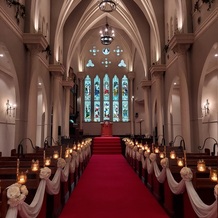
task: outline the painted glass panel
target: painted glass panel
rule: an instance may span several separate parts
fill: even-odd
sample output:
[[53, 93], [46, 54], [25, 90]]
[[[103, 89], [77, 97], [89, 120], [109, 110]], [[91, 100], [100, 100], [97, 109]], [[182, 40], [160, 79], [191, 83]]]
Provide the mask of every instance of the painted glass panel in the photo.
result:
[[91, 78], [87, 75], [84, 81], [84, 97], [85, 101], [90, 100], [91, 100]]
[[109, 79], [108, 74], [106, 74], [103, 80], [103, 94], [104, 102], [106, 100], [107, 102], [110, 98], [110, 83]]
[[100, 99], [100, 79], [98, 75], [97, 75], [94, 80], [94, 100], [95, 100], [99, 101]]
[[117, 100], [115, 101], [119, 100], [119, 80], [117, 76], [115, 75], [113, 79], [113, 100]]
[[103, 109], [104, 107], [103, 119], [106, 120], [110, 120], [110, 102], [108, 101], [104, 101], [104, 105]]
[[122, 79], [122, 100], [128, 100], [128, 79], [124, 74], [124, 77]]
[[113, 101], [113, 122], [118, 122], [119, 120], [119, 101]]
[[128, 105], [128, 101], [122, 101], [122, 121], [124, 122], [128, 122], [129, 120], [129, 114]]
[[91, 120], [91, 101], [85, 101], [84, 104], [84, 121], [86, 122], [90, 122]]
[[100, 114], [100, 101], [95, 101], [94, 104], [94, 121], [96, 122], [100, 122], [100, 117], [101, 119]]

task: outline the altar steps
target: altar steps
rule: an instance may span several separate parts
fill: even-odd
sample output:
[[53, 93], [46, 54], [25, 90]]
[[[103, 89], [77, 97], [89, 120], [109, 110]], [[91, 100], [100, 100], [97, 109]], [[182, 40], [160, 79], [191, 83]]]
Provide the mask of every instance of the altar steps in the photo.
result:
[[93, 154], [120, 154], [122, 153], [121, 146], [121, 142], [119, 137], [95, 137], [93, 141]]

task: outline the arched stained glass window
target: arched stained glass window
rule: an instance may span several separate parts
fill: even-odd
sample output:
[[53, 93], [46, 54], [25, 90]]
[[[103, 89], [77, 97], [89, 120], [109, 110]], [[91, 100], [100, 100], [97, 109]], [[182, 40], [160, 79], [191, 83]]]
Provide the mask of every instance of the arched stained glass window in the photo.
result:
[[103, 97], [104, 101], [103, 102], [103, 120], [110, 120], [110, 81], [108, 75], [109, 74], [106, 74], [103, 79]]
[[112, 85], [113, 83], [113, 122], [118, 122], [119, 120], [119, 80], [117, 76], [115, 75], [113, 78]]
[[118, 100], [119, 100], [119, 80], [117, 76], [115, 75], [113, 79], [113, 101]]
[[109, 74], [106, 74], [103, 80], [103, 96], [104, 102], [106, 99], [106, 101], [110, 100], [110, 81], [108, 75]]
[[128, 102], [128, 79], [125, 74], [122, 79], [122, 120], [123, 122], [127, 122], [129, 121], [129, 117]]
[[84, 121], [86, 122], [90, 122], [91, 120], [91, 78], [87, 75], [84, 81]]
[[100, 110], [101, 112], [100, 101], [100, 79], [98, 75], [94, 78], [94, 121], [96, 122], [100, 122], [101, 118], [100, 113], [101, 115]]

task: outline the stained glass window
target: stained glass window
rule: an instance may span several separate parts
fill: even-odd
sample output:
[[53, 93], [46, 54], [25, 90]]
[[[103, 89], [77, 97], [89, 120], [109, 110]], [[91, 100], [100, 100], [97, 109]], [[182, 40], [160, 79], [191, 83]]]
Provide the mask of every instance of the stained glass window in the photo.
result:
[[127, 122], [129, 121], [129, 117], [128, 102], [128, 79], [125, 74], [122, 79], [122, 120], [123, 122]]
[[113, 78], [112, 85], [113, 83], [113, 121], [115, 122], [119, 121], [119, 80], [117, 76], [115, 75]]
[[100, 79], [98, 75], [94, 78], [94, 121], [96, 122], [100, 122], [101, 118], [101, 114], [100, 110], [101, 112], [100, 99]]
[[118, 122], [119, 120], [119, 101], [113, 101], [113, 122]]
[[100, 101], [95, 101], [94, 104], [94, 121], [96, 122], [100, 122], [101, 118], [100, 120], [101, 117], [100, 116]]
[[103, 119], [106, 120], [110, 120], [110, 102], [108, 101], [104, 101], [104, 115]]
[[103, 80], [103, 97], [104, 101], [106, 101], [110, 100], [110, 83], [109, 79], [108, 74], [106, 74]]
[[120, 81], [116, 74], [111, 81], [107, 73], [105, 75], [102, 81], [97, 74], [92, 81], [89, 75], [86, 76], [84, 82], [84, 121], [89, 122], [93, 121], [95, 122], [99, 122], [103, 120], [111, 120], [114, 122], [118, 122], [120, 121], [125, 122], [129, 122], [129, 102], [128, 104], [129, 97], [128, 90], [129, 92], [128, 85], [128, 79], [125, 74]]
[[115, 75], [113, 79], [113, 100], [119, 100], [119, 80], [117, 76]]
[[84, 121], [86, 122], [90, 122], [91, 120], [91, 78], [87, 75], [84, 81]]

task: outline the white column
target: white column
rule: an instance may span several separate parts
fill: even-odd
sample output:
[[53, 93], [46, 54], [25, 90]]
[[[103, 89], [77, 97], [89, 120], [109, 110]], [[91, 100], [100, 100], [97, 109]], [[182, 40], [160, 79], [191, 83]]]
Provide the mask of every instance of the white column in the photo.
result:
[[67, 137], [69, 137], [69, 125], [70, 109], [70, 89], [73, 88], [74, 83], [72, 82], [74, 81], [63, 81], [63, 84], [65, 92], [65, 105], [64, 110], [65, 108], [64, 113], [64, 122], [63, 135]]
[[[33, 48], [31, 48], [30, 55], [30, 65], [29, 80], [28, 97], [27, 124], [27, 132], [26, 136], [32, 140], [34, 146], [36, 145], [36, 141], [37, 123], [37, 106], [38, 86], [38, 65], [39, 67], [38, 59], [37, 55], [39, 51], [37, 49]], [[29, 145], [25, 148], [24, 149], [28, 152], [33, 152], [33, 148], [31, 146], [30, 141], [29, 143], [28, 141], [24, 143]], [[40, 146], [42, 145], [37, 145]]]
[[134, 120], [135, 122], [134, 117], [134, 96], [133, 85], [133, 81], [135, 77], [135, 74], [133, 72], [129, 72], [128, 75], [128, 77], [130, 84], [129, 88], [130, 86], [129, 95], [131, 100], [130, 101], [130, 116], [131, 128], [130, 132], [131, 130], [131, 135], [133, 136], [135, 135]]
[[141, 85], [144, 91], [144, 107], [145, 115], [144, 119], [145, 131], [145, 135], [153, 135], [153, 133], [151, 133], [151, 120], [150, 103], [150, 93], [151, 85], [151, 81], [147, 80], [143, 80], [141, 83]]
[[81, 130], [83, 129], [83, 125], [84, 109], [84, 80], [85, 76], [84, 72], [79, 72], [78, 75], [79, 80], [80, 84], [79, 88], [80, 87], [79, 91], [80, 90], [79, 92], [80, 96], [80, 101], [79, 116], [79, 129]]

